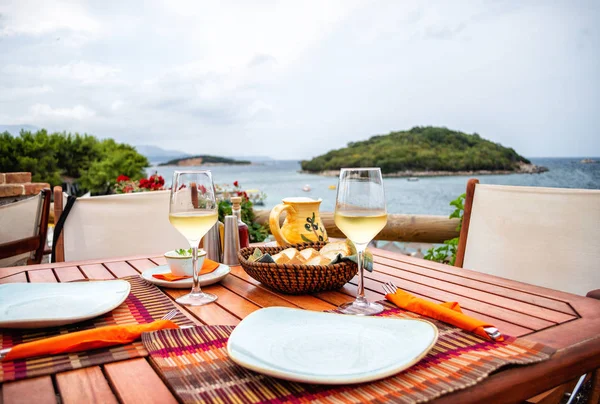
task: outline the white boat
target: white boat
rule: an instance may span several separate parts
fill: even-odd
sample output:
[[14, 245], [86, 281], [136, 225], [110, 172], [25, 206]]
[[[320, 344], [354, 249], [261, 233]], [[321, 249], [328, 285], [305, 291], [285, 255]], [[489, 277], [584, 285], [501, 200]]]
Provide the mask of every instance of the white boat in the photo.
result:
[[411, 182], [415, 181], [419, 181], [419, 178], [415, 177], [410, 177], [406, 179], [408, 180], [406, 181], [411, 181]]
[[301, 189], [306, 192], [312, 191], [311, 190], [311, 188], [309, 184], [307, 184]]

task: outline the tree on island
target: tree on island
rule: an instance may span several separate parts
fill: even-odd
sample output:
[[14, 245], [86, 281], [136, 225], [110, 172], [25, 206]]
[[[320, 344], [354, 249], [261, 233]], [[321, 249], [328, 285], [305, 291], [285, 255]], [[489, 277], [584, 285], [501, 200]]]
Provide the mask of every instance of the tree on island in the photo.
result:
[[351, 142], [344, 148], [330, 151], [313, 159], [301, 162], [302, 170], [310, 172], [322, 172], [330, 170], [338, 170], [343, 167], [381, 167], [383, 174], [391, 174], [406, 171], [441, 171], [450, 172], [487, 170], [492, 171], [519, 171], [522, 164], [531, 164], [529, 160], [519, 155], [512, 149], [482, 138], [476, 133], [471, 135], [441, 127], [415, 127], [407, 131], [392, 132], [386, 135], [376, 135], [365, 141]]

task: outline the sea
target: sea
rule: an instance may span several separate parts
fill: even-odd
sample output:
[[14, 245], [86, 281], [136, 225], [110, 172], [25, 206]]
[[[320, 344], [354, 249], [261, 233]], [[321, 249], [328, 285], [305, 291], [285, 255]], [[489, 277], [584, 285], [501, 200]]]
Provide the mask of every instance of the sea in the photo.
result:
[[[322, 200], [320, 211], [333, 211], [335, 206], [337, 177], [327, 177], [318, 175], [301, 173], [300, 162], [287, 161], [266, 161], [247, 166], [212, 166], [188, 167], [184, 169], [206, 169], [212, 171], [214, 183], [231, 186], [236, 180], [243, 189], [253, 189], [266, 193], [265, 205], [258, 209], [270, 209], [287, 197], [308, 197]], [[389, 213], [433, 215], [448, 215], [454, 210], [448, 203], [464, 192], [469, 176], [422, 177], [415, 181], [410, 181], [405, 178], [384, 178], [387, 207]], [[480, 183], [508, 185], [571, 188], [600, 189], [600, 163], [580, 163], [583, 158], [530, 158], [531, 163], [547, 167], [549, 171], [539, 174], [476, 175]], [[164, 177], [168, 187], [170, 185], [172, 176], [177, 167], [153, 165], [147, 169], [148, 175], [156, 172]], [[599, 162], [600, 158], [591, 158]], [[303, 188], [311, 188], [304, 192]]]

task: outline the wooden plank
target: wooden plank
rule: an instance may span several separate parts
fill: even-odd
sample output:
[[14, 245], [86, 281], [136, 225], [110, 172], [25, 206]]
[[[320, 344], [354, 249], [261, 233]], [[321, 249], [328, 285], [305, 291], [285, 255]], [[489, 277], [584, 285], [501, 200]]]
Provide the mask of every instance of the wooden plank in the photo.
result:
[[[211, 325], [237, 325], [240, 321], [240, 319], [223, 308], [216, 303], [211, 303], [201, 306], [182, 306], [187, 311], [191, 313], [204, 324]], [[176, 299], [190, 292], [188, 289], [166, 289], [165, 292], [174, 299]], [[202, 288], [203, 291], [211, 293], [219, 292], [210, 287]]]
[[155, 258], [152, 258], [151, 261], [153, 262], [157, 265], [167, 265], [167, 261], [165, 257], [159, 257]]
[[217, 304], [241, 319], [260, 308], [259, 306], [247, 300], [222, 286], [217, 284], [212, 286], [210, 290], [213, 293], [218, 296]]
[[69, 282], [73, 281], [86, 279], [82, 272], [80, 271], [78, 267], [73, 266], [69, 267], [63, 267], [55, 269], [55, 273], [57, 277], [59, 282]]
[[148, 259], [137, 259], [135, 260], [128, 260], [127, 262], [140, 273], [147, 269], [150, 269], [155, 267], [158, 266]]
[[2, 394], [3, 404], [23, 404], [27, 403], [44, 404], [56, 403], [57, 402], [51, 377], [49, 376], [43, 376], [39, 377], [4, 383], [2, 386]]
[[177, 403], [177, 401], [154, 370], [144, 358], [139, 358], [118, 362], [116, 362], [105, 365], [105, 372], [113, 389], [122, 403], [155, 403], [160, 404]]
[[240, 278], [254, 285], [264, 289], [293, 304], [301, 308], [309, 310], [318, 311], [330, 310], [335, 308], [335, 306], [314, 296], [308, 294], [306, 295], [290, 295], [272, 290], [247, 274], [241, 266], [231, 266], [231, 273]]
[[139, 275], [138, 271], [137, 271], [131, 266], [126, 262], [114, 262], [110, 263], [106, 263], [105, 265], [108, 270], [118, 278], [122, 278], [128, 276]]
[[107, 404], [117, 403], [117, 400], [104, 376], [99, 366], [85, 368], [61, 373], [56, 375], [57, 386], [64, 404], [92, 403]]
[[228, 289], [261, 307], [274, 307], [272, 306], [299, 308], [299, 307], [278, 296], [274, 293], [251, 284], [235, 276], [228, 276], [221, 281], [221, 284]]
[[91, 264], [87, 265], [83, 265], [79, 267], [88, 279], [98, 280], [109, 279], [113, 279], [116, 277], [108, 271], [102, 264]]
[[503, 294], [494, 294], [461, 285], [411, 272], [376, 263], [374, 265], [375, 271], [400, 278], [410, 282], [426, 285], [435, 288], [450, 291], [454, 294], [465, 297], [484, 302], [489, 302], [501, 307], [556, 323], [560, 323], [573, 320], [576, 316], [538, 306], [510, 298], [510, 292], [505, 289]]
[[[397, 253], [393, 259], [379, 255], [379, 249], [374, 256], [376, 264], [381, 264], [395, 268], [392, 270], [411, 272], [448, 282], [461, 285], [475, 290], [486, 291], [493, 294], [508, 296], [516, 300], [554, 310], [571, 315], [577, 314], [567, 302], [549, 298], [528, 292], [517, 290], [498, 284], [495, 279], [493, 282], [478, 280], [466, 277], [462, 274], [463, 270], [455, 267], [445, 266], [451, 272], [442, 271], [425, 266], [431, 261], [419, 260], [420, 266], [413, 263], [404, 262]], [[380, 269], [385, 272], [387, 269]]]
[[[373, 254], [387, 257], [395, 260], [429, 268], [434, 270], [453, 274], [457, 274], [465, 278], [476, 280], [509, 288], [514, 290], [528, 293], [551, 299], [562, 301], [573, 305], [574, 302], [584, 302], [588, 299], [582, 296], [534, 285], [499, 277], [468, 269], [460, 268], [409, 256], [394, 253], [379, 249], [372, 249]], [[574, 307], [579, 315], [581, 313]]]
[[50, 269], [46, 269], [42, 270], [30, 271], [28, 273], [30, 283], [56, 283], [57, 281], [53, 271]]
[[[527, 327], [520, 326], [497, 318], [492, 317], [484, 313], [475, 312], [468, 309], [463, 308], [463, 313], [490, 323], [493, 324], [501, 330], [505, 334], [518, 337], [529, 334], [534, 330]], [[381, 291], [380, 285], [382, 284], [367, 278], [365, 280], [365, 294], [368, 299], [373, 301], [386, 299]], [[357, 290], [357, 280], [355, 277], [351, 282], [345, 285], [340, 291], [348, 295], [351, 301], [356, 296]], [[410, 292], [418, 297], [426, 299], [439, 303], [443, 302], [443, 300], [437, 299], [433, 299], [427, 296], [419, 294], [418, 292]]]
[[25, 272], [21, 272], [13, 275], [7, 276], [0, 278], [0, 284], [10, 283], [27, 282], [27, 276]]
[[396, 286], [410, 293], [418, 293], [432, 299], [443, 301], [458, 301], [462, 308], [476, 312], [488, 315], [495, 318], [524, 327], [539, 330], [556, 325], [556, 323], [517, 312], [485, 302], [479, 301], [468, 297], [457, 295], [451, 291], [433, 288], [422, 284], [418, 284], [389, 275], [378, 272], [373, 272], [366, 275], [365, 282], [365, 286], [377, 290], [381, 290], [381, 282], [389, 281], [393, 282]]

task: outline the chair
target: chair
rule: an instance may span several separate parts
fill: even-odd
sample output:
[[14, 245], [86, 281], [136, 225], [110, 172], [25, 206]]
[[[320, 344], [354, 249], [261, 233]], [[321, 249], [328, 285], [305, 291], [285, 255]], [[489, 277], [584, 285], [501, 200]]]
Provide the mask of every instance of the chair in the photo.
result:
[[14, 266], [27, 258], [27, 264], [37, 264], [41, 263], [46, 243], [51, 193], [50, 189], [43, 189], [37, 196], [0, 206], [0, 267]]
[[[591, 298], [600, 298], [600, 290], [589, 290], [600, 287], [600, 190], [591, 190], [490, 185], [479, 184], [478, 179], [470, 179], [467, 184], [464, 212], [455, 266], [462, 267], [498, 276], [567, 292], [584, 295]], [[544, 393], [528, 402], [558, 402], [564, 393], [573, 387], [566, 384]], [[597, 369], [591, 375], [593, 395], [589, 400], [597, 400], [600, 383], [600, 373]], [[574, 396], [587, 376], [582, 375], [570, 396]], [[545, 399], [537, 401], [543, 395]]]
[[476, 178], [468, 181], [463, 220], [455, 265], [498, 276], [549, 288], [582, 295], [600, 286], [600, 190], [591, 190], [490, 185], [480, 184]]
[[[61, 233], [54, 244], [56, 262], [73, 261], [151, 254], [161, 255], [168, 250], [188, 247], [189, 243], [170, 223], [168, 218], [170, 190], [78, 198], [66, 216]], [[55, 207], [55, 218], [60, 218], [66, 205], [67, 197], [60, 187], [54, 187]]]

